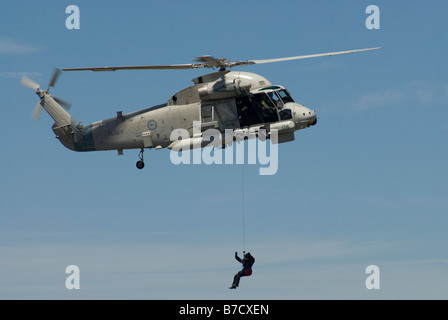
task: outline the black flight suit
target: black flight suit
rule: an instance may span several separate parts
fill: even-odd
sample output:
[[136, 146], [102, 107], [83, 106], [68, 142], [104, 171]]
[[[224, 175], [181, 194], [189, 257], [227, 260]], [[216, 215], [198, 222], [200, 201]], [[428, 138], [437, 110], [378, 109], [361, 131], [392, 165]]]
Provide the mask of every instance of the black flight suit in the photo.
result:
[[230, 289], [235, 289], [239, 284], [240, 278], [244, 276], [250, 276], [252, 273], [252, 266], [255, 262], [255, 258], [249, 253], [245, 254], [244, 259], [239, 258], [237, 252], [235, 252], [235, 259], [243, 264], [243, 269], [237, 273], [234, 277], [233, 283]]

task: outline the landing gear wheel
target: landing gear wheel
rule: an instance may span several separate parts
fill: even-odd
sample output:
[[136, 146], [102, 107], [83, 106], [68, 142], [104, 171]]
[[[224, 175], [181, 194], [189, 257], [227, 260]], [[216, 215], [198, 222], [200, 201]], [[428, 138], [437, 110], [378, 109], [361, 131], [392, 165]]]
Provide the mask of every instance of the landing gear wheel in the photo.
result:
[[139, 169], [143, 169], [145, 164], [144, 163], [143, 155], [144, 149], [142, 148], [139, 154], [139, 158], [140, 160], [136, 163], [136, 167]]
[[143, 161], [139, 161], [136, 163], [136, 167], [139, 169], [143, 169], [145, 165]]

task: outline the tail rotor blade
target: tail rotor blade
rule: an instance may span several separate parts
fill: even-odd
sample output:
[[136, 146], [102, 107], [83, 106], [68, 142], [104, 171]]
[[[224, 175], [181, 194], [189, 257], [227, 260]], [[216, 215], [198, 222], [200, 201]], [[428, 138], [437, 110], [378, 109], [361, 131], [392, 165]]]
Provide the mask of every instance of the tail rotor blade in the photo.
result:
[[55, 68], [50, 81], [48, 87], [47, 91], [50, 87], [54, 87], [55, 84], [59, 76], [60, 76], [61, 70], [60, 70], [57, 68]]
[[53, 99], [61, 105], [65, 107], [66, 109], [70, 109], [70, 108], [72, 104], [69, 102], [60, 98], [56, 97], [53, 96]]
[[32, 115], [33, 119], [38, 120], [39, 120], [41, 113], [42, 109], [41, 102], [39, 101], [35, 108], [33, 113]]
[[21, 80], [21, 84], [30, 88], [36, 91], [40, 88], [40, 85], [35, 82], [29, 78], [25, 76], [23, 76]]

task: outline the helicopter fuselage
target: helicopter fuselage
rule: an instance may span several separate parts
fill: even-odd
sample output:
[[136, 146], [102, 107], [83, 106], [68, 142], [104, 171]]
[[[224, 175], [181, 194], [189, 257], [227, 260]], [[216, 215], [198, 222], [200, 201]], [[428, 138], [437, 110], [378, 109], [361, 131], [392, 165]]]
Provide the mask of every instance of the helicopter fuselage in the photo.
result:
[[[79, 151], [118, 150], [120, 155], [124, 149], [165, 148], [171, 149], [181, 141], [172, 139], [172, 133], [180, 129], [188, 131], [190, 141], [182, 141], [183, 145], [199, 146], [192, 141], [200, 139], [203, 132], [209, 129], [214, 129], [223, 133], [227, 130], [249, 130], [257, 135], [260, 129], [265, 129], [268, 137], [270, 132], [276, 130], [278, 134], [278, 142], [285, 142], [294, 140], [294, 131], [306, 128], [316, 123], [316, 117], [315, 112], [295, 102], [287, 90], [282, 86], [274, 86], [264, 77], [252, 73], [223, 70], [209, 74], [193, 79], [194, 85], [175, 94], [164, 104], [127, 114], [117, 113], [116, 117], [84, 125], [71, 118], [70, 125], [66, 124], [62, 126], [55, 122], [53, 130], [63, 145], [72, 150]], [[208, 143], [204, 141], [198, 145], [204, 147]]]

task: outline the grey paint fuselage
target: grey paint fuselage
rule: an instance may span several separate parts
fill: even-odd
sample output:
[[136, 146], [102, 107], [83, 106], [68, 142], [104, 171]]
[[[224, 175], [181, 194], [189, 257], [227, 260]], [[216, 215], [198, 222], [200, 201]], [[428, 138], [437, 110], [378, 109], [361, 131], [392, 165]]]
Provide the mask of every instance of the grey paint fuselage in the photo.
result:
[[[49, 112], [49, 108], [57, 109], [58, 105], [49, 94], [43, 99], [43, 106], [55, 120], [53, 130], [63, 145], [72, 150], [77, 151], [117, 150], [120, 152], [125, 149], [162, 148], [173, 147], [170, 137], [173, 130], [180, 129], [187, 130], [191, 138], [193, 138], [193, 121], [204, 121], [201, 115], [201, 107], [212, 104], [216, 109], [235, 108], [236, 97], [242, 94], [255, 94], [262, 88], [273, 86], [266, 78], [252, 73], [230, 71], [226, 70], [212, 73], [193, 79], [194, 85], [175, 94], [164, 104], [127, 114], [117, 113], [116, 117], [111, 118], [84, 125], [70, 117], [62, 122]], [[308, 127], [314, 123], [316, 118], [315, 112], [297, 103], [289, 103], [288, 107], [293, 115], [287, 130], [284, 135], [284, 142], [294, 140], [293, 132]], [[237, 117], [224, 120], [218, 117], [208, 124], [222, 132], [226, 129], [240, 129], [240, 124]], [[264, 124], [256, 124], [256, 132]]]
[[[171, 131], [177, 128], [184, 128], [191, 131], [193, 121], [199, 121], [199, 113], [200, 103], [187, 104], [189, 105], [175, 106], [162, 105], [146, 109], [141, 111], [103, 120], [81, 127], [78, 133], [74, 138], [74, 151], [87, 151], [110, 150], [136, 149], [159, 146], [165, 149], [171, 143], [170, 138]], [[145, 146], [143, 132], [150, 132], [151, 139], [151, 143]], [[176, 115], [177, 113], [181, 114], [180, 120]]]

